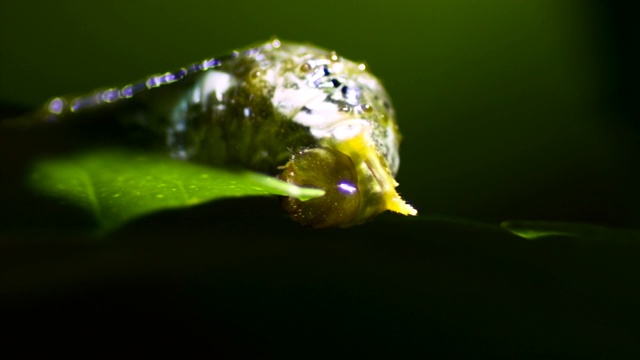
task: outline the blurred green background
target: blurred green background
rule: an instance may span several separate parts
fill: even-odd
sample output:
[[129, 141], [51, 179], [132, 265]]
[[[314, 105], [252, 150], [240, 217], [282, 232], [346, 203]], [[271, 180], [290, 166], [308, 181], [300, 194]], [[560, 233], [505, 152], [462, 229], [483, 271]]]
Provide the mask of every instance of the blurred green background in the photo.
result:
[[[640, 350], [640, 313], [637, 306], [640, 244], [637, 233], [619, 233], [587, 226], [579, 236], [552, 236], [531, 242], [491, 225], [507, 219], [574, 221], [631, 228], [640, 228], [639, 183], [640, 126], [633, 112], [638, 93], [629, 77], [638, 62], [630, 48], [637, 41], [630, 32], [632, 12], [618, 3], [562, 0], [412, 1], [124, 1], [88, 2], [60, 0], [0, 2], [0, 102], [3, 108], [34, 107], [54, 95], [85, 92], [101, 86], [121, 85], [276, 36], [333, 49], [352, 60], [363, 60], [385, 84], [394, 102], [403, 136], [399, 179], [401, 194], [421, 211], [417, 219], [384, 214], [373, 222], [352, 228], [313, 232], [279, 216], [275, 199], [230, 200], [144, 217], [99, 240], [77, 231], [82, 215], [15, 194], [6, 175], [0, 178], [2, 201], [12, 195], [15, 204], [0, 208], [0, 319], [11, 334], [0, 349], [11, 343], [21, 354], [46, 341], [51, 351], [71, 352], [79, 344], [91, 344], [94, 352], [134, 345], [144, 354], [174, 348], [186, 354], [202, 351], [223, 358], [314, 357], [408, 357], [416, 352], [441, 358], [470, 357], [622, 358]], [[25, 148], [37, 150], [39, 144], [23, 143], [0, 153], [10, 161]], [[50, 223], [40, 223], [20, 214], [45, 213]], [[3, 162], [0, 173], [16, 171]], [[61, 331], [61, 323], [74, 328], [69, 332]], [[34, 142], [48, 137], [40, 132]]]
[[34, 106], [55, 95], [89, 91], [97, 87], [125, 84], [153, 73], [167, 71], [275, 36], [288, 40], [309, 42], [335, 50], [347, 58], [364, 61], [385, 84], [393, 99], [404, 138], [401, 151], [400, 192], [424, 214], [452, 215], [493, 222], [515, 218], [578, 221], [629, 227], [640, 226], [640, 179], [637, 168], [640, 147], [639, 126], [631, 120], [631, 102], [625, 103], [625, 43], [619, 36], [623, 25], [616, 22], [617, 6], [580, 1], [377, 1], [362, 2], [336, 1], [309, 2], [289, 1], [135, 1], [82, 2], [69, 0], [9, 2], [0, 4], [0, 99], [6, 103]]

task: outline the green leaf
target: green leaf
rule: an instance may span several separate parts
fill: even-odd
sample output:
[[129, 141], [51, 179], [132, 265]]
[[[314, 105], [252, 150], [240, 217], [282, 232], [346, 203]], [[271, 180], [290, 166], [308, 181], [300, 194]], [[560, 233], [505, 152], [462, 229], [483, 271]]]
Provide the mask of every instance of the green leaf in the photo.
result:
[[636, 242], [640, 241], [640, 232], [638, 231], [623, 229], [616, 229], [600, 226], [587, 224], [543, 221], [506, 221], [501, 223], [501, 227], [521, 237], [532, 240], [544, 237], [553, 236], [568, 236], [577, 237], [584, 240], [628, 241], [632, 241]]
[[160, 155], [112, 150], [102, 150], [73, 157], [42, 160], [35, 165], [31, 174], [31, 186], [42, 194], [53, 196], [78, 206], [92, 213], [96, 220], [105, 228], [114, 228], [134, 218], [164, 209], [187, 207], [222, 198], [267, 195], [291, 196], [306, 200], [324, 195], [324, 191], [318, 189], [304, 188], [287, 183], [270, 176], [248, 171], [233, 171], [174, 160]]

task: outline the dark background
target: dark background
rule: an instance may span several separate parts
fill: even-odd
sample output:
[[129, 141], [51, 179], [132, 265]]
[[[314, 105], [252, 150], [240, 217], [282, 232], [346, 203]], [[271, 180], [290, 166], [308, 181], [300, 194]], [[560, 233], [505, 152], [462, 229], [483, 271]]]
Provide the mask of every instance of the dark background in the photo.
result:
[[[87, 92], [97, 87], [121, 85], [276, 36], [330, 48], [351, 59], [364, 60], [392, 95], [403, 137], [398, 191], [422, 213], [417, 220], [388, 216], [359, 228], [316, 233], [277, 219], [252, 217], [241, 209], [254, 203], [231, 202], [144, 218], [96, 245], [80, 235], [12, 235], [5, 246], [7, 313], [31, 314], [36, 326], [69, 322], [76, 326], [118, 326], [127, 340], [136, 343], [133, 328], [166, 339], [186, 340], [195, 349], [214, 349], [227, 356], [241, 350], [267, 356], [294, 349], [314, 352], [329, 346], [312, 347], [309, 339], [330, 339], [334, 345], [372, 349], [371, 344], [392, 344], [386, 351], [418, 349], [421, 343], [434, 354], [576, 354], [625, 349], [637, 339], [636, 276], [635, 245], [603, 242], [585, 244], [575, 239], [531, 243], [498, 231], [493, 225], [508, 219], [568, 221], [640, 229], [639, 182], [640, 127], [635, 107], [638, 92], [632, 81], [637, 74], [630, 10], [617, 2], [549, 1], [296, 1], [110, 1], [101, 3], [70, 1], [26, 1], [0, 4], [0, 98], [5, 108], [34, 107], [54, 95]], [[439, 219], [434, 215], [485, 222], [486, 226]]]

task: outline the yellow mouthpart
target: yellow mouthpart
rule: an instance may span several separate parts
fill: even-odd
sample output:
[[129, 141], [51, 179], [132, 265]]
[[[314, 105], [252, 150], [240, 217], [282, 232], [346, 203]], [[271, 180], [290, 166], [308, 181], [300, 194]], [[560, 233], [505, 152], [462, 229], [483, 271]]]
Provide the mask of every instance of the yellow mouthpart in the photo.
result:
[[417, 210], [402, 199], [395, 189], [398, 184], [392, 175], [386, 160], [377, 150], [373, 142], [369, 139], [365, 131], [346, 141], [332, 144], [334, 148], [349, 156], [353, 162], [358, 176], [358, 186], [362, 194], [360, 210], [352, 222], [354, 224], [363, 222], [382, 212], [389, 210], [400, 214], [413, 216], [417, 215]]

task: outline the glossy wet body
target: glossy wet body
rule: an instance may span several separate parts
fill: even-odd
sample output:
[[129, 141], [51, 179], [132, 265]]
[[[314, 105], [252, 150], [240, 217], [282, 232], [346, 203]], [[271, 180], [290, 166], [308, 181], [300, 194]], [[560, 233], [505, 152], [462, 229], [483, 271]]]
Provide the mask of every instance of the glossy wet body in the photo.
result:
[[45, 121], [56, 122], [71, 118], [79, 118], [96, 111], [110, 111], [122, 123], [144, 129], [163, 139], [163, 145], [174, 158], [216, 165], [243, 167], [276, 175], [282, 179], [299, 185], [323, 188], [327, 193], [323, 198], [302, 202], [293, 198], [285, 200], [285, 207], [296, 221], [315, 227], [347, 226], [363, 222], [387, 209], [405, 214], [415, 214], [415, 210], [404, 202], [395, 191], [395, 177], [399, 164], [399, 134], [390, 100], [380, 83], [363, 65], [342, 58], [335, 53], [309, 45], [301, 45], [274, 40], [222, 57], [208, 60], [177, 71], [151, 76], [144, 81], [119, 88], [106, 89], [73, 99], [54, 98], [42, 109]]

